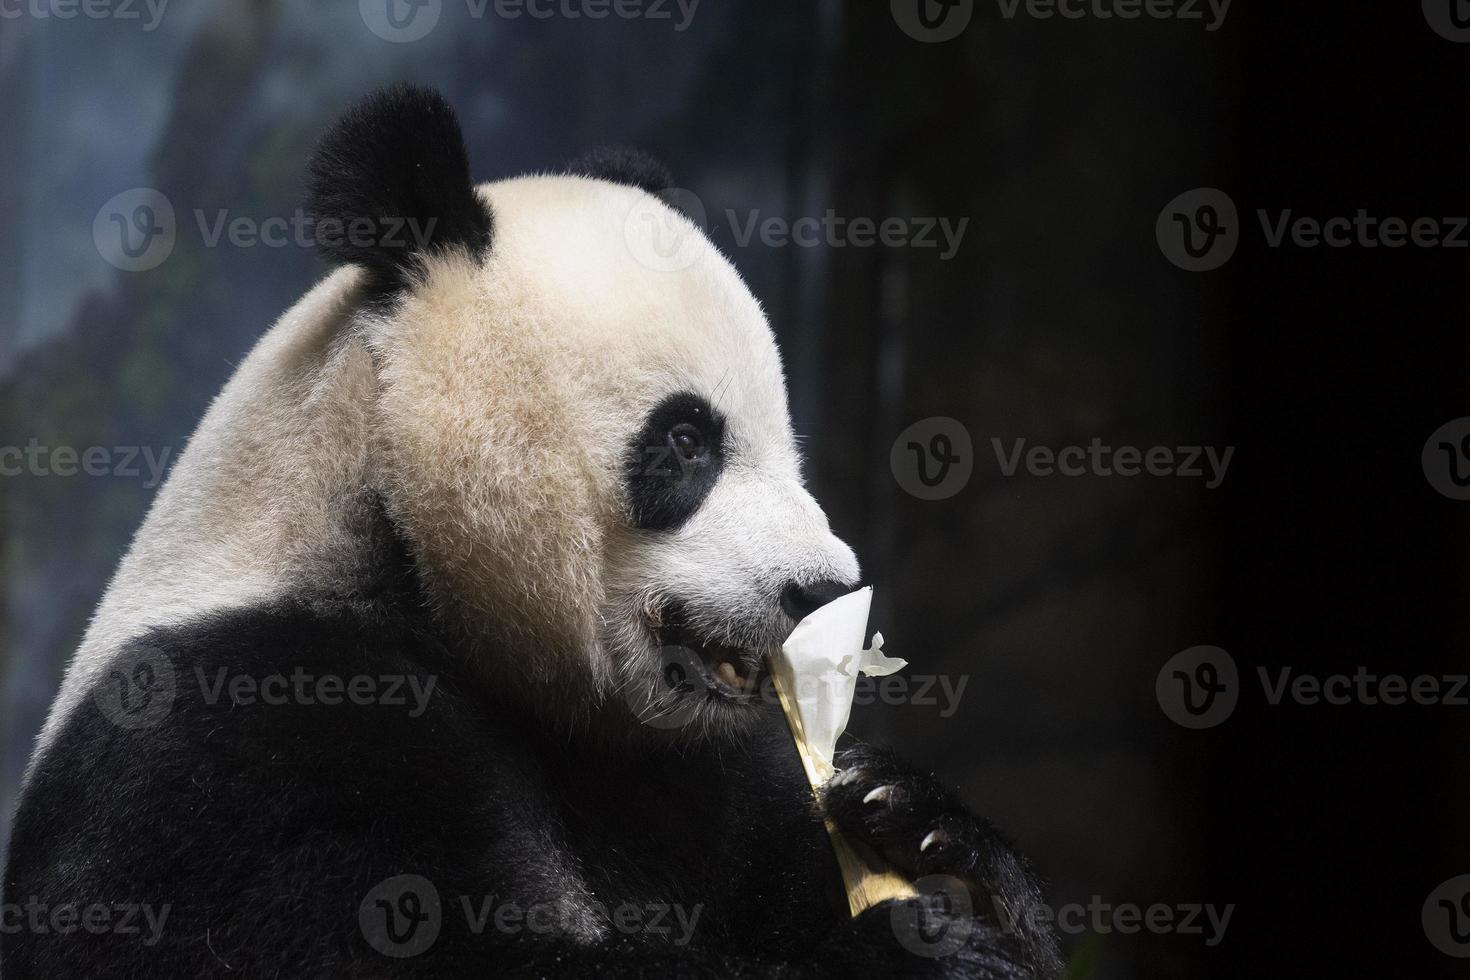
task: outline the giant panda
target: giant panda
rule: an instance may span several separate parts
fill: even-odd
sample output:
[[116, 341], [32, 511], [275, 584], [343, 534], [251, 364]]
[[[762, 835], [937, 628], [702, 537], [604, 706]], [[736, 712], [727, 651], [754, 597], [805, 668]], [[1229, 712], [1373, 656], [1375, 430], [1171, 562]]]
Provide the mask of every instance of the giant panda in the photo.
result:
[[[868, 745], [847, 744], [821, 802], [834, 824], [920, 882], [953, 883], [849, 916], [831, 845], [780, 713], [762, 693], [762, 658], [811, 610], [859, 585], [859, 566], [803, 485], [777, 348], [757, 300], [700, 230], [656, 195], [671, 183], [665, 169], [636, 151], [598, 152], [566, 172], [473, 185], [461, 130], [447, 101], [430, 90], [402, 86], [367, 98], [325, 134], [309, 166], [308, 203], [323, 253], [338, 265], [264, 336], [210, 407], [122, 561], [68, 670], [25, 779], [5, 868], [0, 964], [7, 980], [116, 977], [855, 976], [1052, 977], [1058, 951], [1027, 863], [937, 780]], [[671, 232], [679, 236], [679, 262], [648, 262]]]

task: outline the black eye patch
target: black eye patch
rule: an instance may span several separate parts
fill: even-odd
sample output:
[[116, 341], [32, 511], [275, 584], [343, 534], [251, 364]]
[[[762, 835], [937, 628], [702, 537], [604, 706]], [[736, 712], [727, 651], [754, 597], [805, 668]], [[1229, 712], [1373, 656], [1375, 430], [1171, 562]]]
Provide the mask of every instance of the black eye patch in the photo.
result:
[[696, 511], [715, 485], [723, 465], [725, 420], [699, 395], [686, 392], [668, 396], [651, 410], [639, 432], [633, 437], [625, 457], [625, 481], [634, 526], [644, 530], [667, 531], [676, 529]]

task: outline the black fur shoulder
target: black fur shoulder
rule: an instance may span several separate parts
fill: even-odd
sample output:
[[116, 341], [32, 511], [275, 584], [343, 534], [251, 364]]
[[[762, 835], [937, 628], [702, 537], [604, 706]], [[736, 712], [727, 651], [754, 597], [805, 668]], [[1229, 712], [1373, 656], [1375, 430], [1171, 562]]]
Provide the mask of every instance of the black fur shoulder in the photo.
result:
[[[16, 819], [5, 885], [8, 902], [33, 898], [47, 907], [129, 906], [145, 929], [139, 934], [25, 928], [4, 943], [6, 977], [186, 975], [353, 975], [332, 968], [369, 962], [376, 955], [356, 924], [357, 907], [370, 884], [407, 871], [434, 869], [446, 886], [469, 885], [476, 873], [471, 857], [497, 815], [484, 809], [520, 790], [504, 785], [508, 749], [436, 640], [400, 620], [364, 616], [347, 606], [294, 604], [217, 616], [184, 628], [157, 631], [120, 652], [37, 766]], [[492, 778], [503, 784], [493, 794], [477, 783]]]
[[[5, 879], [6, 902], [42, 909], [37, 925], [0, 938], [6, 978], [189, 976], [478, 976], [491, 969], [597, 962], [633, 974], [667, 972], [670, 963], [736, 968], [757, 934], [795, 956], [818, 924], [786, 913], [810, 907], [825, 919], [823, 841], [801, 798], [775, 778], [760, 740], [715, 761], [670, 753], [664, 768], [644, 757], [593, 758], [527, 737], [528, 719], [477, 686], [430, 630], [367, 606], [323, 601], [242, 611], [151, 634], [119, 655], [34, 771], [17, 817]], [[67, 908], [110, 918], [106, 929], [69, 929], [47, 917]], [[727, 787], [759, 772], [754, 793], [741, 801]]]
[[656, 739], [614, 745], [545, 734], [512, 701], [481, 685], [424, 622], [390, 611], [413, 604], [358, 601], [293, 602], [223, 614], [143, 637], [112, 662], [33, 771], [17, 815], [4, 882], [6, 908], [35, 909], [19, 930], [0, 930], [0, 958], [7, 980], [171, 977], [792, 976], [902, 975], [1028, 977], [1026, 947], [978, 919], [960, 922], [961, 942], [935, 957], [903, 938], [931, 912], [886, 904], [849, 920], [833, 854], [779, 714], [772, 712], [749, 737], [702, 749]]

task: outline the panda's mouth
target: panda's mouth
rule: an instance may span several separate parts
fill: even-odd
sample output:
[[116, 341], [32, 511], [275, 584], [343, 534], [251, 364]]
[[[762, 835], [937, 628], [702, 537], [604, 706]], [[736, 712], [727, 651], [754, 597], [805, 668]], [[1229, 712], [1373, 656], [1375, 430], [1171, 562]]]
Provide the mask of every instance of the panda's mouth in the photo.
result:
[[679, 666], [692, 667], [710, 693], [729, 700], [746, 701], [758, 694], [765, 672], [765, 659], [758, 650], [738, 645], [707, 635], [688, 623], [681, 609], [676, 608], [665, 611], [662, 624], [654, 630], [661, 649], [667, 676], [671, 665], [677, 675]]

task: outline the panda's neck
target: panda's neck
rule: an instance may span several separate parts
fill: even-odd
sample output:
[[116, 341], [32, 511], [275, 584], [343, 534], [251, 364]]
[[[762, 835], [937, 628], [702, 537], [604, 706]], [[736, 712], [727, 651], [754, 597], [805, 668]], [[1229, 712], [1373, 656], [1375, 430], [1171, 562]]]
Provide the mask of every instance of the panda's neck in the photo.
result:
[[349, 268], [324, 279], [263, 336], [209, 409], [177, 460], [112, 580], [73, 659], [39, 742], [43, 751], [114, 650], [152, 626], [188, 621], [215, 611], [253, 606], [289, 595], [304, 586], [337, 587], [337, 578], [362, 574], [378, 541], [363, 535], [364, 501], [371, 495], [370, 442], [376, 378], [371, 359], [352, 329], [357, 275]]

